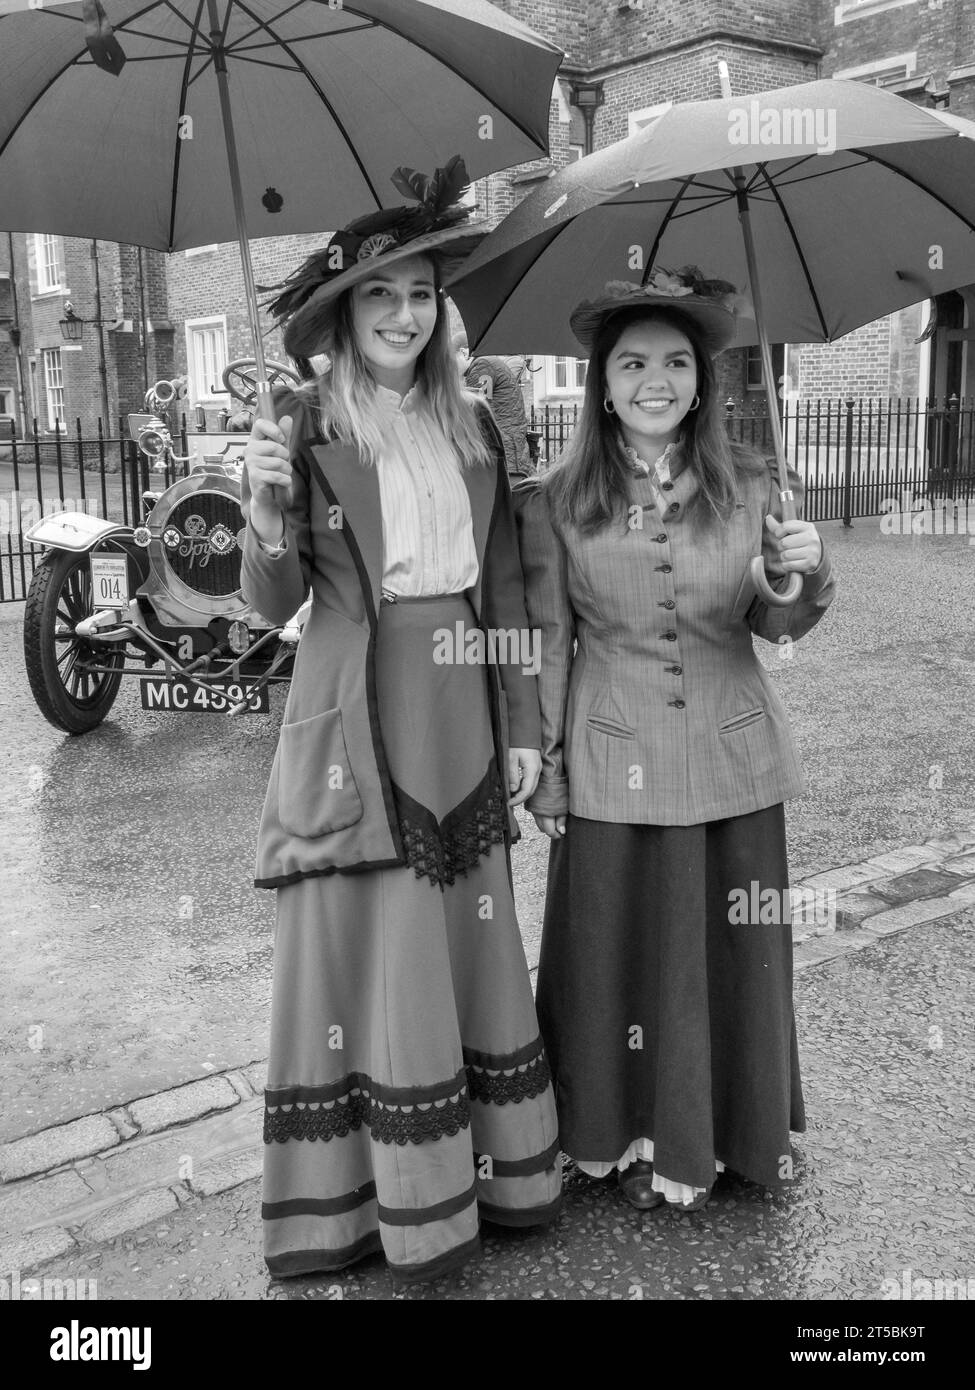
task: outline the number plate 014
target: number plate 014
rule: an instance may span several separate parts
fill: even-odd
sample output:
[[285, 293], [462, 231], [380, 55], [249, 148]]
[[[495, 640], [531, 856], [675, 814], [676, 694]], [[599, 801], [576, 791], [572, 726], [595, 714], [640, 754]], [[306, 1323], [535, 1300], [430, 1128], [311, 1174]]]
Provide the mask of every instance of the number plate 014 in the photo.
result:
[[92, 554], [90, 560], [92, 587], [92, 601], [94, 610], [107, 609], [125, 609], [129, 601], [129, 593], [127, 569], [127, 558], [123, 555], [100, 555]]
[[244, 712], [268, 712], [270, 707], [267, 685], [254, 693], [251, 682], [209, 681], [205, 689], [176, 678], [171, 680], [161, 679], [144, 679], [140, 681], [142, 708], [147, 710], [177, 712], [228, 712], [230, 708], [246, 698], [247, 702]]

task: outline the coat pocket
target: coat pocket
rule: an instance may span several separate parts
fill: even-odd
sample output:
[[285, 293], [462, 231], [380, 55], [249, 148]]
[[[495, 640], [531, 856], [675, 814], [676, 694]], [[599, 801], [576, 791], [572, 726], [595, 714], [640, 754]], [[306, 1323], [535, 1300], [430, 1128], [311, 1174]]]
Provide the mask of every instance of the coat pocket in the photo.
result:
[[341, 711], [337, 708], [282, 727], [279, 745], [278, 808], [281, 826], [288, 833], [304, 838], [316, 838], [356, 824], [363, 817], [363, 807], [351, 769], [343, 731]]
[[636, 735], [635, 730], [621, 723], [606, 718], [602, 716], [591, 715], [587, 717], [588, 727], [593, 730], [614, 737], [626, 739], [633, 739]]
[[760, 706], [742, 712], [722, 722], [719, 726], [719, 733], [724, 734], [735, 731], [748, 726], [766, 717], [766, 710], [764, 706]]

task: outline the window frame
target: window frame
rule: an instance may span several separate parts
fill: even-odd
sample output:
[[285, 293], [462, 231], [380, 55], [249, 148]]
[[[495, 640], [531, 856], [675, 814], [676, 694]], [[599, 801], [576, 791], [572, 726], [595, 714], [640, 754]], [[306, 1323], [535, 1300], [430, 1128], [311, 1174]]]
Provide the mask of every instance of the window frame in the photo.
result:
[[[544, 395], [571, 398], [581, 397], [584, 392], [585, 372], [588, 367], [588, 360], [564, 355], [551, 355], [540, 358], [544, 365]], [[558, 363], [565, 363], [566, 385], [560, 386], [557, 382]], [[575, 385], [571, 384], [570, 378], [577, 380], [581, 366], [583, 374], [583, 383]], [[574, 369], [569, 365], [575, 363]]]
[[57, 348], [44, 348], [40, 350], [44, 389], [45, 408], [47, 416], [47, 429], [52, 432], [66, 430], [64, 370], [61, 349]]
[[873, 17], [894, 9], [917, 3], [917, 0], [840, 0], [834, 6], [833, 16], [836, 27], [858, 19]]
[[[66, 293], [64, 260], [62, 238], [54, 234], [42, 233], [34, 233], [35, 277], [38, 295]], [[49, 245], [53, 250], [53, 264], [58, 274], [56, 282], [48, 283], [48, 260], [46, 252]]]
[[[223, 404], [230, 398], [230, 393], [218, 387], [214, 393], [209, 390], [210, 382], [198, 382], [196, 373], [197, 361], [194, 346], [194, 335], [209, 330], [217, 330], [222, 336], [222, 352], [223, 360], [214, 373], [215, 381], [219, 382], [222, 372], [230, 360], [229, 352], [226, 314], [222, 315], [210, 315], [186, 320], [184, 325], [185, 333], [187, 376], [189, 387], [189, 398], [192, 404]], [[197, 388], [201, 383], [204, 389], [198, 393]]]
[[917, 70], [917, 50], [890, 55], [886, 58], [838, 70], [833, 75], [835, 79], [862, 81], [882, 88], [885, 84], [877, 79], [887, 74], [892, 82], [900, 82], [912, 78]]

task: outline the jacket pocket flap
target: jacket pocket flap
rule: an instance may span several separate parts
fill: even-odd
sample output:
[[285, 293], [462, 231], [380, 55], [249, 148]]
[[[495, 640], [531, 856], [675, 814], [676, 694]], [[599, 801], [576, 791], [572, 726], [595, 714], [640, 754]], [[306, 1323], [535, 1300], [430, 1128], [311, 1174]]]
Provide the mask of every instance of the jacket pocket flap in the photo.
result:
[[356, 824], [363, 817], [363, 807], [350, 765], [343, 731], [341, 711], [337, 708], [282, 727], [278, 752], [278, 809], [281, 826], [287, 832], [303, 838], [316, 838]]
[[617, 737], [631, 739], [636, 737], [635, 730], [626, 725], [600, 715], [589, 715], [586, 722], [590, 728], [601, 733]]
[[719, 731], [723, 734], [745, 727], [766, 717], [766, 709], [763, 705], [740, 713], [724, 721], [719, 726]]

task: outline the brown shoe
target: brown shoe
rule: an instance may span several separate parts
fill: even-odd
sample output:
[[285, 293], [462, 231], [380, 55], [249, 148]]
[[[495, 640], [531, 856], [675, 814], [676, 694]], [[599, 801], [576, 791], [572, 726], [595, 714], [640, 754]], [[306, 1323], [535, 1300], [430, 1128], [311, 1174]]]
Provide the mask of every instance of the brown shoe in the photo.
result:
[[653, 1170], [653, 1163], [643, 1160], [635, 1160], [624, 1170], [618, 1170], [619, 1186], [628, 1202], [634, 1207], [640, 1210], [650, 1210], [659, 1206], [665, 1201], [664, 1194], [652, 1188]]

